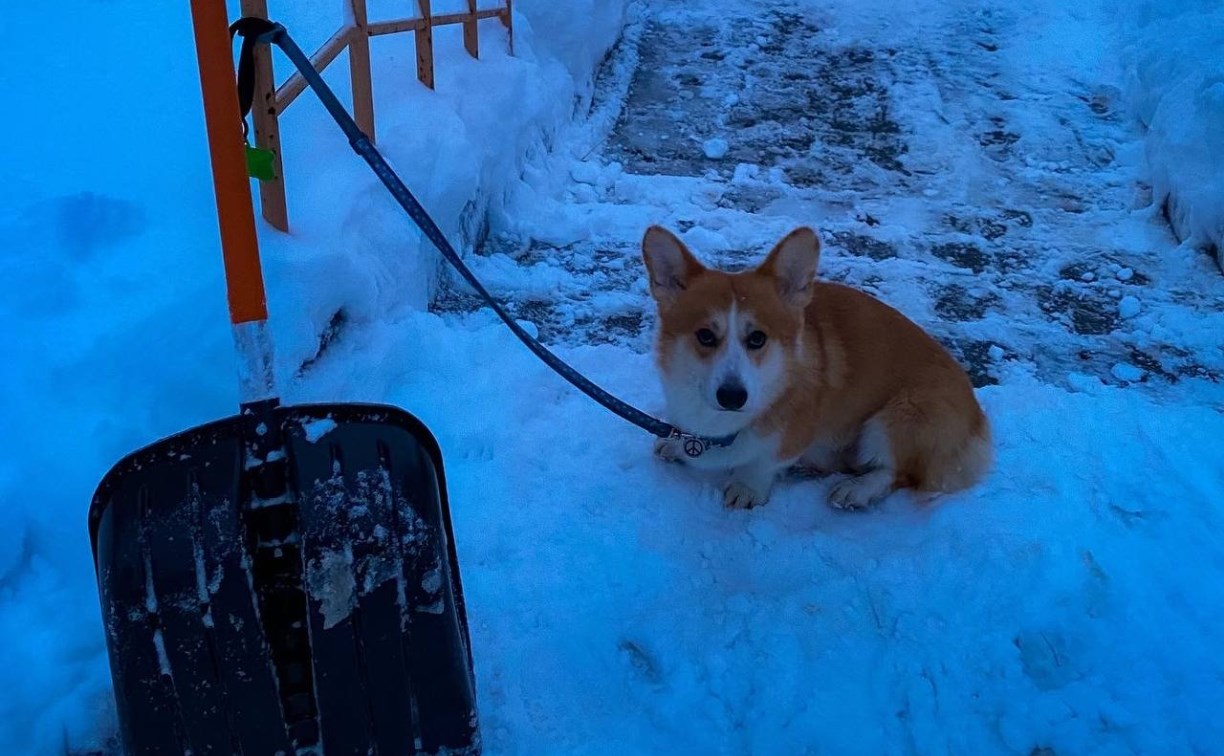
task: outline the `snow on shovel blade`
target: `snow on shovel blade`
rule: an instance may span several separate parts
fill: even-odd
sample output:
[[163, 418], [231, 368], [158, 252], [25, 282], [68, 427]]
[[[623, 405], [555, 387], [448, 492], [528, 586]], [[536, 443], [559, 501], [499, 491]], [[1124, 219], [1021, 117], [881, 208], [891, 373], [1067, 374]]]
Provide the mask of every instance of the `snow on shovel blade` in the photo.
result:
[[[440, 453], [434, 438], [419, 421], [396, 407], [345, 404], [286, 407], [274, 410], [284, 446], [262, 466], [252, 464], [247, 451], [253, 419], [239, 416], [201, 426], [153, 444], [119, 462], [102, 481], [90, 507], [90, 529], [122, 737], [129, 753], [274, 753], [321, 747], [325, 753], [480, 753], [471, 654]], [[268, 496], [268, 476], [280, 481], [279, 495]]]

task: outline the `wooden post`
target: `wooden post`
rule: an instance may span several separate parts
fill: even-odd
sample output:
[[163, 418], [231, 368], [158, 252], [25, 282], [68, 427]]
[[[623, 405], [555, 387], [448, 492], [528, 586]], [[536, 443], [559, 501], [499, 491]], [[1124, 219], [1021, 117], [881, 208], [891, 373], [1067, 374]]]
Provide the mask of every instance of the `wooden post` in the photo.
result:
[[[256, 146], [273, 152], [275, 178], [259, 182], [259, 191], [263, 218], [272, 226], [281, 231], [288, 231], [287, 205], [284, 185], [274, 75], [270, 48], [267, 44], [255, 47], [253, 59], [255, 67], [255, 91], [252, 109]], [[267, 0], [241, 0], [241, 10], [244, 15], [267, 19]]]
[[479, 58], [479, 42], [477, 8], [477, 0], [467, 0], [467, 5], [470, 16], [469, 20], [463, 22], [463, 29], [464, 45], [467, 52], [474, 58]]
[[362, 131], [371, 141], [375, 141], [375, 126], [373, 106], [367, 7], [366, 0], [351, 0], [353, 26], [348, 44], [354, 115], [355, 120]]
[[431, 89], [435, 88], [432, 17], [430, 0], [418, 0], [420, 10], [424, 23], [415, 32], [415, 42], [417, 57], [417, 68], [418, 78], [423, 84]]
[[506, 27], [508, 35], [508, 46], [510, 54], [513, 55], [514, 47], [513, 21], [512, 18], [512, 4], [513, 0], [505, 0], [505, 4], [504, 13], [501, 17], [503, 25]]

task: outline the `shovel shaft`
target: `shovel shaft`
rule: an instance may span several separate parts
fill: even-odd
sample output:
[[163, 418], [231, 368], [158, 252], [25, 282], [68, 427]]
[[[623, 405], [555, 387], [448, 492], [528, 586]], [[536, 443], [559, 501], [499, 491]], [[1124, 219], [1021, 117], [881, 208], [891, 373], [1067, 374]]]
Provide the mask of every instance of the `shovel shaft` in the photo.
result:
[[267, 320], [265, 289], [260, 264], [250, 186], [246, 166], [243, 140], [225, 3], [220, 0], [191, 0], [194, 30], [223, 252], [231, 321], [234, 325]]
[[244, 407], [275, 397], [272, 344], [266, 329], [267, 309], [242, 132], [242, 120], [235, 84], [235, 76], [225, 3], [220, 0], [191, 0], [191, 6], [224, 263], [230, 318], [239, 359], [240, 400]]

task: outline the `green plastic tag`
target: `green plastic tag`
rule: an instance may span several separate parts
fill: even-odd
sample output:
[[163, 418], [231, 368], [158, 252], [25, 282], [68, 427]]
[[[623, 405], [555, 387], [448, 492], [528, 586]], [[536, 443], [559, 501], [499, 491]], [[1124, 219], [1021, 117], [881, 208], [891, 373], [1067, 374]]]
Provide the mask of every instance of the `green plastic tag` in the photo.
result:
[[246, 155], [247, 169], [250, 177], [260, 180], [271, 180], [276, 178], [274, 152], [270, 150], [257, 148], [246, 145]]

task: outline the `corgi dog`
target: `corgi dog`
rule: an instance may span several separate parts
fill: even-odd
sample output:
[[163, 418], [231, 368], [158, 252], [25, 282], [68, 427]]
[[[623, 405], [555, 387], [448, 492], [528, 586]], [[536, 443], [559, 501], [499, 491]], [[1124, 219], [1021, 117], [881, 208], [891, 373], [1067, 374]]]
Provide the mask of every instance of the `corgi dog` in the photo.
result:
[[[830, 489], [829, 504], [846, 510], [868, 507], [900, 488], [932, 493], [960, 491], [975, 484], [993, 463], [991, 431], [966, 372], [944, 347], [898, 311], [867, 294], [847, 286], [814, 280], [822, 245], [813, 229], [800, 227], [780, 240], [759, 267], [736, 274], [706, 268], [673, 233], [654, 225], [643, 235], [642, 252], [658, 314], [656, 357], [670, 420], [685, 431], [709, 437], [736, 436], [729, 446], [710, 448], [690, 463], [698, 468], [729, 473], [723, 496], [727, 507], [748, 508], [767, 502], [777, 475], [795, 466], [824, 474], [848, 473]], [[685, 457], [674, 439], [656, 440], [655, 454], [671, 462]]]

